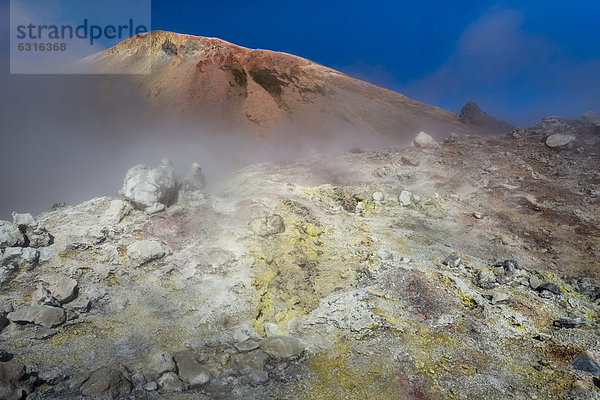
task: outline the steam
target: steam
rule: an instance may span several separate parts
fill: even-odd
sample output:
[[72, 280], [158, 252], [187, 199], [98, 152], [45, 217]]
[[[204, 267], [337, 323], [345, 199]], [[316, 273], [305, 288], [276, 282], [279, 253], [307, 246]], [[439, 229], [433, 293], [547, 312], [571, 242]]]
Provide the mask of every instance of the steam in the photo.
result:
[[3, 91], [0, 97], [1, 160], [0, 177], [2, 192], [0, 199], [0, 219], [9, 219], [12, 211], [38, 213], [49, 210], [53, 203], [64, 202], [75, 204], [99, 196], [117, 196], [126, 172], [131, 166], [141, 163], [155, 166], [162, 157], [169, 158], [183, 177], [192, 162], [198, 162], [207, 177], [208, 190], [215, 190], [232, 172], [252, 163], [272, 161], [280, 162], [296, 160], [315, 153], [342, 151], [359, 146], [374, 147], [385, 144], [382, 140], [332, 125], [321, 134], [299, 131], [297, 126], [281, 126], [272, 137], [261, 138], [255, 132], [219, 127], [215, 121], [187, 119], [175, 111], [157, 110], [148, 104], [146, 95], [140, 92], [140, 87], [127, 76], [67, 75], [1, 75], [0, 82]]

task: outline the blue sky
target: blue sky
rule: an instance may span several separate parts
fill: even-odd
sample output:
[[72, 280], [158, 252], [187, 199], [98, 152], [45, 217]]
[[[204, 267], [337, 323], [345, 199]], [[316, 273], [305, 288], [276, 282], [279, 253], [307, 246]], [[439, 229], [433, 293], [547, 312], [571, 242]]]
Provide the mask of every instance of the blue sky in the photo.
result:
[[372, 2], [347, 0], [338, 2], [308, 1], [297, 2], [265, 1], [178, 1], [154, 0], [152, 4], [153, 28], [221, 38], [243, 46], [283, 51], [299, 55], [409, 96], [457, 112], [468, 100], [473, 100], [490, 113], [522, 125], [532, 123], [547, 115], [575, 116], [589, 110], [600, 111], [600, 2], [596, 0], [562, 1], [551, 0], [541, 1], [388, 1]]
[[[243, 46], [284, 51], [304, 57], [414, 98], [456, 112], [468, 101], [474, 101], [491, 114], [523, 126], [533, 123], [547, 115], [575, 116], [589, 110], [600, 111], [600, 0], [582, 0], [570, 2], [553, 0], [491, 1], [388, 1], [372, 2], [348, 0], [323, 2], [310, 0], [298, 2], [264, 1], [179, 1], [153, 0], [152, 5], [152, 28], [221, 38]], [[8, 23], [8, 0], [0, 0], [1, 31], [0, 48], [7, 49]], [[0, 73], [6, 74], [5, 56], [3, 57]]]

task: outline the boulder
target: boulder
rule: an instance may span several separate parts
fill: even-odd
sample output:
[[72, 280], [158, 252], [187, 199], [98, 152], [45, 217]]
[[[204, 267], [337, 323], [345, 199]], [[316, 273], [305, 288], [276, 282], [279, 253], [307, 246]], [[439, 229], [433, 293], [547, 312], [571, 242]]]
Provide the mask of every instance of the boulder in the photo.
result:
[[399, 196], [398, 200], [399, 200], [400, 205], [404, 207], [410, 206], [413, 202], [413, 196], [411, 192], [403, 190]]
[[236, 369], [241, 373], [248, 373], [252, 371], [262, 371], [266, 363], [269, 359], [269, 354], [262, 350], [258, 349], [244, 354], [238, 355], [234, 358], [234, 364]]
[[202, 190], [206, 187], [206, 181], [203, 173], [199, 164], [197, 163], [192, 163], [189, 171], [183, 183], [182, 189], [187, 192], [192, 192]]
[[128, 395], [131, 391], [132, 387], [126, 373], [123, 369], [110, 367], [102, 367], [93, 372], [89, 378], [85, 381], [81, 387], [81, 392], [87, 396], [94, 397], [115, 398]]
[[0, 248], [11, 247], [19, 247], [25, 245], [25, 238], [23, 234], [17, 225], [13, 223], [6, 221], [0, 221]]
[[12, 215], [14, 224], [18, 226], [20, 230], [24, 233], [26, 240], [26, 244], [30, 247], [37, 248], [50, 246], [53, 242], [53, 238], [43, 226], [29, 213], [22, 214], [13, 212]]
[[172, 372], [176, 370], [176, 365], [172, 357], [168, 352], [164, 351], [159, 351], [150, 357], [145, 364], [143, 369], [144, 375], [152, 379], [163, 374], [167, 372]]
[[297, 357], [304, 351], [305, 347], [299, 339], [287, 336], [275, 336], [263, 339], [260, 344], [261, 349], [262, 349], [271, 356], [275, 358], [279, 358], [292, 359]]
[[135, 266], [140, 266], [154, 260], [164, 257], [166, 254], [165, 246], [160, 242], [151, 240], [141, 240], [133, 243], [128, 246], [128, 251], [127, 251], [130, 262]]
[[122, 200], [117, 199], [111, 201], [107, 209], [104, 214], [104, 217], [107, 223], [112, 224], [118, 224], [132, 211], [132, 207], [126, 202]]
[[160, 392], [180, 392], [185, 390], [186, 386], [179, 378], [174, 372], [167, 372], [159, 379], [157, 383], [160, 388]]
[[179, 379], [191, 386], [200, 386], [210, 382], [210, 371], [198, 362], [194, 354], [188, 351], [177, 352], [173, 357], [177, 366]]
[[282, 217], [279, 215], [273, 215], [271, 216], [262, 217], [252, 220], [249, 224], [249, 226], [252, 231], [259, 236], [265, 237], [281, 233], [285, 231], [285, 224]]
[[38, 250], [33, 248], [25, 247], [8, 247], [10, 248], [5, 248], [0, 257], [0, 266], [6, 266], [13, 265], [20, 269], [24, 269], [29, 270], [33, 269], [37, 265], [39, 258], [40, 254]]
[[479, 287], [483, 289], [493, 289], [496, 285], [496, 276], [491, 272], [484, 270], [480, 270], [477, 274], [474, 279], [474, 284]]
[[168, 160], [163, 160], [158, 168], [151, 168], [145, 165], [140, 164], [132, 168], [128, 171], [124, 180], [123, 187], [121, 192], [123, 196], [133, 204], [136, 208], [144, 210], [149, 207], [153, 206], [157, 203], [163, 204], [167, 206], [171, 205], [176, 199], [179, 185], [174, 168]]
[[21, 308], [13, 312], [8, 313], [7, 317], [10, 321], [18, 323], [32, 323], [43, 326], [47, 328], [53, 328], [60, 325], [65, 322], [66, 318], [63, 308], [44, 305], [39, 305], [35, 304]]
[[552, 148], [556, 148], [565, 146], [574, 141], [576, 138], [575, 136], [562, 134], [555, 134], [548, 137], [545, 142], [548, 147]]
[[592, 357], [586, 353], [582, 353], [576, 357], [572, 363], [572, 367], [577, 370], [581, 371], [586, 372], [593, 375], [600, 375], [600, 367]]
[[62, 304], [68, 303], [76, 298], [78, 293], [78, 285], [77, 281], [71, 278], [65, 277], [58, 280], [57, 283], [50, 287], [50, 292], [52, 296]]
[[426, 149], [437, 148], [440, 144], [428, 134], [422, 131], [416, 136], [416, 137], [413, 142], [413, 145], [419, 148]]
[[24, 398], [27, 391], [22, 386], [22, 381], [26, 374], [26, 366], [21, 362], [14, 360], [10, 360], [5, 362], [0, 362], [0, 399], [14, 399], [16, 400]]

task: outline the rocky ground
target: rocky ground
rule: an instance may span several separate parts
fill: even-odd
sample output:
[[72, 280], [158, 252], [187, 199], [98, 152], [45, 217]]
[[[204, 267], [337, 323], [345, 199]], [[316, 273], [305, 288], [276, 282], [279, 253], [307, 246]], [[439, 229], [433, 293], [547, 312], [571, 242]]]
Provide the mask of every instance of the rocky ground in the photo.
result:
[[181, 184], [168, 161], [155, 168], [138, 166], [128, 172], [121, 197], [101, 197], [75, 206], [59, 204], [37, 218], [15, 213], [13, 221], [0, 222], [0, 307], [0, 398], [17, 399], [133, 398], [138, 399], [426, 399], [450, 398], [583, 399], [600, 398], [600, 162], [600, 121], [591, 113], [572, 121], [551, 117], [526, 130], [517, 129], [502, 137], [450, 136], [440, 143], [421, 133], [410, 147], [371, 150], [355, 149], [339, 156], [323, 155], [292, 163], [254, 165], [240, 171], [211, 195], [206, 192], [198, 164]]

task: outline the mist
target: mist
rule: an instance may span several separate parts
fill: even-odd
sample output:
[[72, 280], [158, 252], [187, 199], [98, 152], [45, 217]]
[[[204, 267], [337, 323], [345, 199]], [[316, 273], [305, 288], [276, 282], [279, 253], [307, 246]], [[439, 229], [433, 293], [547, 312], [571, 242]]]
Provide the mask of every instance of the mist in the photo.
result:
[[3, 89], [0, 99], [0, 127], [2, 162], [0, 173], [2, 192], [0, 199], [0, 219], [11, 219], [11, 212], [30, 212], [35, 215], [50, 209], [54, 203], [63, 202], [74, 204], [99, 196], [117, 196], [127, 170], [138, 163], [157, 165], [161, 158], [169, 158], [183, 178], [192, 162], [199, 162], [207, 178], [210, 190], [217, 188], [234, 171], [251, 163], [273, 161], [291, 161], [314, 153], [343, 151], [358, 146], [374, 147], [387, 144], [379, 138], [370, 137], [332, 125], [326, 128], [330, 133], [320, 135], [318, 140], [305, 141], [305, 133], [295, 131], [292, 127], [282, 126], [269, 138], [260, 137], [254, 132], [221, 126], [207, 118], [188, 118], [176, 110], [159, 109], [148, 103], [147, 98], [133, 79], [127, 76], [74, 75], [4, 75], [0, 79], [0, 84]]

